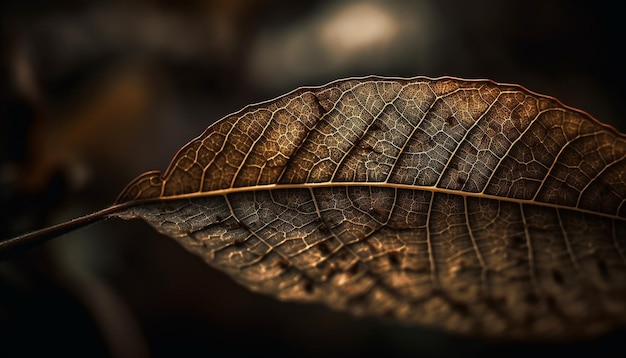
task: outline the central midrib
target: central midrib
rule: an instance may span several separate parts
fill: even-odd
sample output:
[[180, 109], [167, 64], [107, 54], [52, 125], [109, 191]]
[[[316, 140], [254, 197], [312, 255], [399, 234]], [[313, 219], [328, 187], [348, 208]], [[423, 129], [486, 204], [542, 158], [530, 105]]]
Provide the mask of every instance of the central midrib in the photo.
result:
[[130, 206], [139, 205], [143, 203], [165, 201], [191, 199], [258, 191], [264, 191], [298, 189], [334, 188], [345, 187], [370, 187], [409, 190], [425, 191], [436, 193], [486, 199], [505, 202], [515, 203], [525, 205], [531, 205], [565, 210], [576, 211], [581, 213], [599, 216], [622, 221], [626, 221], [625, 217], [569, 206], [528, 199], [511, 198], [476, 192], [468, 192], [437, 187], [384, 182], [320, 182], [316, 183], [276, 184], [271, 184], [235, 187], [202, 192], [187, 193], [125, 203]]

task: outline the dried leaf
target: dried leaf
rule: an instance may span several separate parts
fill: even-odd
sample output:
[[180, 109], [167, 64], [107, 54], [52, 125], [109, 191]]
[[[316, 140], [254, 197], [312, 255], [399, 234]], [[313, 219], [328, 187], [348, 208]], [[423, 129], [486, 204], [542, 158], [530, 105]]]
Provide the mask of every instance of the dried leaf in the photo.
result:
[[271, 101], [251, 106], [216, 123], [181, 149], [164, 174], [149, 171], [128, 185], [113, 207], [77, 220], [87, 222], [103, 217], [142, 218], [251, 290], [289, 300], [319, 302], [360, 315], [382, 316], [454, 332], [494, 338], [519, 339], [569, 338], [601, 334], [626, 322], [626, 182], [626, 137], [579, 111], [515, 85], [501, 85], [488, 81], [422, 78], [404, 79], [371, 77], [336, 81], [320, 88], [301, 88]]

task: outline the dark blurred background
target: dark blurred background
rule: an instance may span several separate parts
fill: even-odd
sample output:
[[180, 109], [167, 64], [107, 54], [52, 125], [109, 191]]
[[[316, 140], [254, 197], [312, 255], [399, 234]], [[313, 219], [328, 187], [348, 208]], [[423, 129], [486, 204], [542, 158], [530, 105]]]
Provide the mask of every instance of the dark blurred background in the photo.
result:
[[[521, 84], [534, 91], [556, 97], [566, 103], [624, 131], [625, 33], [620, 2], [511, 0], [507, 1], [294, 1], [244, 0], [124, 1], [1, 1], [0, 165], [1, 237], [6, 238], [97, 210], [109, 205], [128, 182], [145, 170], [164, 170], [177, 150], [216, 120], [251, 103], [267, 100], [303, 85], [321, 85], [338, 78], [371, 74], [408, 77], [449, 75]], [[626, 335], [622, 330], [594, 340], [556, 344], [516, 344], [459, 338], [431, 330], [351, 317], [316, 305], [286, 303], [248, 292], [140, 221], [111, 220], [65, 236], [0, 263], [0, 357], [57, 355], [95, 357], [243, 356], [252, 355], [297, 356], [526, 356], [530, 354], [587, 354], [618, 357]]]

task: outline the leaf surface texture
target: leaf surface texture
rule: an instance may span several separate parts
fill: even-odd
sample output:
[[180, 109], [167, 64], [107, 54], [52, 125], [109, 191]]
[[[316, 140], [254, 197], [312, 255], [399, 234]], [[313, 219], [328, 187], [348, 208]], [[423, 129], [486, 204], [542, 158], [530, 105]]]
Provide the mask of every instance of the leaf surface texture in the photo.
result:
[[118, 203], [137, 203], [118, 215], [125, 218], [140, 217], [249, 289], [289, 300], [319, 302], [360, 315], [380, 316], [457, 333], [516, 339], [579, 337], [599, 334], [626, 322], [626, 141], [622, 134], [577, 110], [515, 85], [501, 85], [488, 81], [441, 78], [400, 79], [371, 77], [336, 81], [320, 88], [301, 88], [277, 99], [248, 107], [217, 122], [181, 149], [164, 173], [148, 172], [134, 180], [118, 198]]

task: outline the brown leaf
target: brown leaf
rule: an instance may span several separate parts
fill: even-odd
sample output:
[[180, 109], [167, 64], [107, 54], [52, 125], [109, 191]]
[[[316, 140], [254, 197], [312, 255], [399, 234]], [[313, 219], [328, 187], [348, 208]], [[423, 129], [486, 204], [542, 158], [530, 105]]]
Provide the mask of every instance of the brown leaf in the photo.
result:
[[458, 333], [509, 339], [561, 339], [601, 334], [626, 322], [626, 182], [626, 137], [584, 113], [515, 85], [500, 85], [489, 81], [417, 78], [409, 79], [369, 77], [336, 81], [320, 88], [301, 88], [271, 101], [251, 106], [216, 123], [180, 150], [164, 174], [149, 171], [132, 182], [118, 198], [115, 209], [106, 209], [99, 216], [140, 217], [249, 289], [289, 300], [320, 302], [360, 315], [381, 316]]

